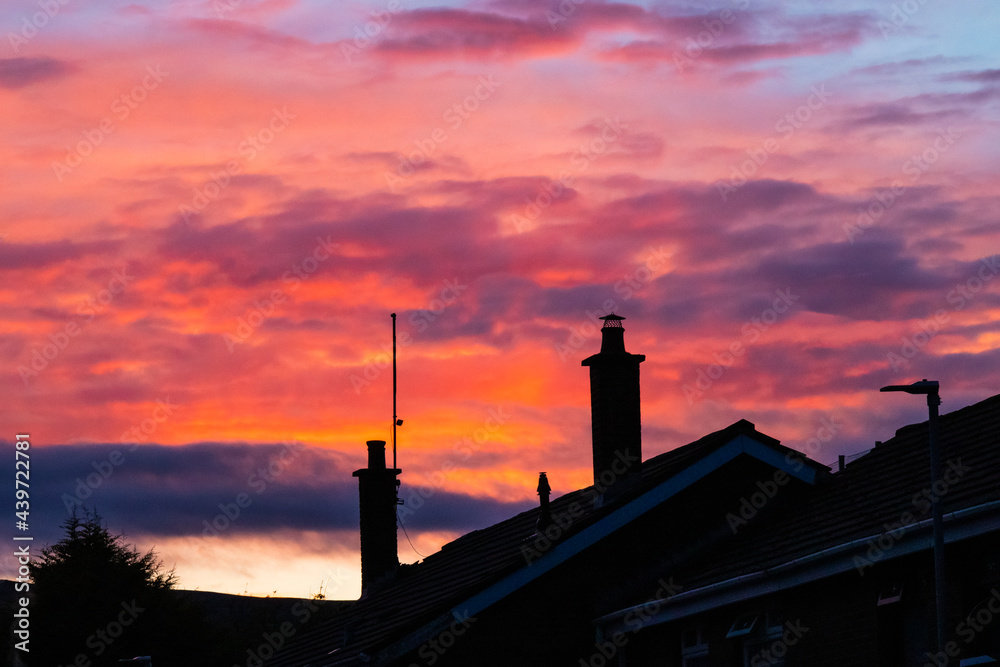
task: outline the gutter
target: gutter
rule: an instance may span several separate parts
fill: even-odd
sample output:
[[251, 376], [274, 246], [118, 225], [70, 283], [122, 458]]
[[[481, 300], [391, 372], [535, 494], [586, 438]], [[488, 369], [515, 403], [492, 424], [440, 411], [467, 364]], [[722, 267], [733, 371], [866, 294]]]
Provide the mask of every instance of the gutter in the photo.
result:
[[[606, 633], [638, 631], [647, 626], [662, 624], [726, 605], [785, 590], [858, 568], [853, 560], [874, 542], [887, 533], [881, 532], [805, 555], [766, 569], [742, 575], [694, 589], [680, 592], [663, 601], [659, 611], [651, 614], [644, 603], [619, 610], [596, 619], [595, 624]], [[1000, 499], [946, 513], [945, 543], [952, 543], [998, 530], [996, 515], [1000, 515]], [[904, 535], [886, 550], [881, 558], [865, 561], [874, 564], [931, 549], [932, 517], [906, 526]]]

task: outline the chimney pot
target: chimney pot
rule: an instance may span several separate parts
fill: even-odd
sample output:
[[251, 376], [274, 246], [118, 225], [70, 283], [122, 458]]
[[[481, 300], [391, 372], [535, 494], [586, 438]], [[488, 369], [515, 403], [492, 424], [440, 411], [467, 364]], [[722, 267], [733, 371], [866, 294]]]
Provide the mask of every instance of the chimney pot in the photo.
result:
[[368, 470], [382, 470], [386, 469], [386, 463], [385, 452], [386, 442], [381, 440], [370, 440], [366, 442], [368, 450]]

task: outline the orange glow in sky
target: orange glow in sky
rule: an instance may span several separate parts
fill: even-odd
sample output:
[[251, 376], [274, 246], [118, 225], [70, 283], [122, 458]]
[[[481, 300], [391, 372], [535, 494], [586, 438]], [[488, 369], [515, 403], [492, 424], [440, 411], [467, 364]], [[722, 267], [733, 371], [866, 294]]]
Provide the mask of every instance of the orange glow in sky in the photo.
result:
[[[391, 311], [398, 314], [399, 455], [403, 496], [423, 484], [435, 491], [405, 527], [420, 552], [536, 504], [537, 472], [545, 470], [557, 495], [589, 483], [591, 472], [589, 379], [580, 361], [600, 349], [600, 315], [623, 314], [627, 349], [642, 355], [643, 454], [654, 456], [745, 418], [790, 447], [803, 446], [828, 419], [840, 427], [814, 458], [826, 463], [863, 450], [921, 416], [922, 406], [877, 395], [878, 386], [926, 377], [940, 380], [945, 412], [994, 394], [1000, 382], [997, 187], [1000, 83], [995, 6], [974, 1], [958, 15], [945, 5], [923, 4], [907, 25], [882, 28], [889, 11], [862, 4], [792, 3], [635, 3], [588, 0], [554, 21], [545, 4], [506, 2], [407, 3], [364, 41], [357, 37], [384, 3], [242, 2], [220, 13], [218, 3], [153, 0], [140, 5], [68, 3], [31, 37], [21, 33], [38, 5], [20, 1], [6, 13], [0, 80], [5, 119], [0, 125], [0, 278], [1, 442], [29, 432], [37, 452], [36, 544], [55, 541], [78, 487], [117, 446], [128, 456], [81, 501], [174, 565], [183, 588], [305, 596], [333, 576], [344, 583], [330, 597], [356, 597], [359, 577], [355, 469], [364, 466], [365, 440], [391, 438]], [[305, 449], [256, 495], [246, 515], [216, 536], [202, 529], [289, 442]], [[705, 22], [730, 7], [735, 21], [695, 50]], [[400, 532], [400, 558], [419, 559]]]

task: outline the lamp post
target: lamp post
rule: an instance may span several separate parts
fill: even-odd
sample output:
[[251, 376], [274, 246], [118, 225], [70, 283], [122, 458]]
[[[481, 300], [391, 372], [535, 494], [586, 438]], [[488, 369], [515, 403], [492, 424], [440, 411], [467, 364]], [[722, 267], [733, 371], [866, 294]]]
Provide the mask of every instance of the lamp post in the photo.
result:
[[924, 379], [908, 385], [891, 385], [880, 388], [880, 392], [893, 392], [898, 391], [914, 394], [926, 394], [929, 414], [929, 435], [930, 467], [932, 490], [931, 498], [932, 514], [936, 621], [937, 651], [944, 651], [946, 640], [946, 585], [945, 578], [943, 522], [940, 498], [933, 491], [933, 486], [940, 478], [939, 427], [938, 423], [940, 399], [939, 392], [939, 382]]

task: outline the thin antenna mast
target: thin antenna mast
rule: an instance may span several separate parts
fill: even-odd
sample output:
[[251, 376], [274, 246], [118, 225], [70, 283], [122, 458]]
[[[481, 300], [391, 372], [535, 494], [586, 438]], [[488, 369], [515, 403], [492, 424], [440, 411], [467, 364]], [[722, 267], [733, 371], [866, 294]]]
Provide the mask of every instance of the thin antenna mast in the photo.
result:
[[393, 452], [393, 469], [397, 468], [396, 438], [397, 416], [397, 408], [396, 404], [397, 396], [397, 382], [396, 359], [396, 313], [391, 313], [392, 323], [392, 358], [393, 380], [392, 396], [393, 398], [393, 423], [392, 430]]

